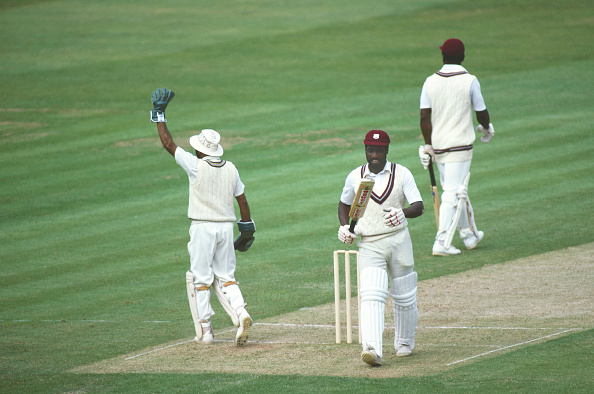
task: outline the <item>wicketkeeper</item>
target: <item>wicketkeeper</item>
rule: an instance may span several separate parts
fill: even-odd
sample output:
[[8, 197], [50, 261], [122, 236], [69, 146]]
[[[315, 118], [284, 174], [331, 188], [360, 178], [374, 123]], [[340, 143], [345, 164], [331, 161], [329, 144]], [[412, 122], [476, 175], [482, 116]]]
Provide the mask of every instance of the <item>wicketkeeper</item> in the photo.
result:
[[464, 59], [464, 44], [458, 39], [447, 39], [440, 48], [442, 52], [443, 67], [437, 72], [426, 79], [422, 89], [420, 101], [420, 125], [426, 145], [419, 147], [419, 155], [423, 166], [426, 170], [430, 164], [430, 155], [434, 158], [438, 168], [443, 192], [439, 209], [439, 225], [432, 251], [433, 255], [445, 256], [459, 254], [460, 250], [451, 245], [454, 234], [457, 230], [467, 249], [473, 249], [483, 239], [484, 233], [477, 230], [474, 220], [474, 214], [468, 196], [468, 186], [475, 134], [473, 123], [473, 109], [479, 124], [476, 130], [483, 134], [480, 142], [489, 143], [494, 135], [493, 126], [490, 122], [490, 116], [485, 104], [477, 78], [460, 65]]
[[[213, 130], [205, 129], [199, 134], [191, 137], [189, 141], [196, 155], [191, 154], [175, 144], [166, 124], [165, 109], [174, 96], [173, 90], [157, 89], [152, 96], [151, 122], [156, 122], [159, 135], [163, 146], [186, 172], [189, 180], [189, 195], [188, 216], [191, 220], [188, 248], [190, 259], [190, 271], [185, 275], [190, 306], [196, 332], [196, 342], [212, 343], [214, 339], [210, 318], [214, 314], [210, 302], [210, 293], [212, 289], [237, 328], [236, 345], [241, 346], [247, 341], [252, 323], [252, 319], [245, 308], [246, 304], [234, 275], [236, 264], [235, 250], [248, 251], [254, 240], [255, 225], [251, 217], [249, 206], [244, 191], [245, 187], [234, 164], [221, 159], [224, 150], [220, 144], [220, 134]], [[233, 199], [238, 203], [241, 219], [237, 222], [240, 234], [234, 242], [233, 229], [236, 220]]]
[[[371, 130], [365, 137], [364, 141], [367, 164], [357, 168], [348, 175], [339, 202], [338, 215], [341, 226], [338, 232], [338, 239], [346, 244], [351, 244], [360, 236], [359, 249], [361, 313], [359, 322], [363, 347], [362, 360], [372, 366], [382, 365], [382, 352], [385, 304], [388, 296], [392, 297], [394, 310], [395, 328], [394, 346], [399, 357], [410, 355], [415, 345], [415, 333], [418, 316], [416, 297], [417, 283], [417, 274], [414, 270], [413, 248], [408, 228], [407, 218], [414, 218], [422, 215], [424, 207], [421, 196], [410, 171], [401, 165], [386, 161], [390, 139], [387, 133], [381, 130]], [[373, 191], [363, 217], [358, 220], [353, 233], [349, 232], [349, 212], [361, 180], [368, 177], [374, 179]]]

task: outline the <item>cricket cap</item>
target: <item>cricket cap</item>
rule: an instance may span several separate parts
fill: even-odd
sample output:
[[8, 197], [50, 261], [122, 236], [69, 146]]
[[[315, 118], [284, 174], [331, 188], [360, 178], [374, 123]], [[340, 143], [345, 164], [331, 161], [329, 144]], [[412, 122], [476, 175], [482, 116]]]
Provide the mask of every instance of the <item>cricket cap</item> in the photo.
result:
[[209, 156], [221, 156], [223, 153], [223, 149], [220, 143], [220, 137], [219, 133], [214, 130], [210, 129], [203, 129], [199, 135], [195, 135], [191, 137], [189, 141], [191, 146], [196, 150], [200, 152]]
[[366, 134], [364, 142], [365, 145], [371, 145], [388, 146], [390, 143], [390, 139], [388, 135], [385, 131], [381, 130], [371, 130]]
[[465, 48], [463, 43], [461, 40], [454, 38], [450, 38], [445, 41], [443, 45], [439, 47], [443, 54], [450, 56], [460, 56], [464, 55]]

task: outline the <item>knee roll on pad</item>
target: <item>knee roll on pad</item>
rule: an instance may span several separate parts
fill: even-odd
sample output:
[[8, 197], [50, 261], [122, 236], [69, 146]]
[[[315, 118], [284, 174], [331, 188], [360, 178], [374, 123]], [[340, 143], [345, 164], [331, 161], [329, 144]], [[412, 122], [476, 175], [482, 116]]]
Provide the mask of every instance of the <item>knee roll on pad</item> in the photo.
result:
[[457, 205], [458, 199], [457, 195], [455, 192], [451, 191], [444, 191], [442, 194], [442, 198], [441, 203], [444, 204], [448, 204], [455, 207]]
[[416, 303], [417, 282], [418, 276], [417, 272], [414, 271], [405, 276], [396, 278], [392, 281], [391, 295], [395, 307], [399, 307], [404, 308], [412, 306]]
[[361, 287], [360, 294], [361, 292], [361, 302], [376, 301], [383, 303], [385, 303], [389, 293], [388, 290], [388, 276], [386, 271], [380, 268], [370, 267], [371, 268], [366, 268], [361, 271], [360, 283]]

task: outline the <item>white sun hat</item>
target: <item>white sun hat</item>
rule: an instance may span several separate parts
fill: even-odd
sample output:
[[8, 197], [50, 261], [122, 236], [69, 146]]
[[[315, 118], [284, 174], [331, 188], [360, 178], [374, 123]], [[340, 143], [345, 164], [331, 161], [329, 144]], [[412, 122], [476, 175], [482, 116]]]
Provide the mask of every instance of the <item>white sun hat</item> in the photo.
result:
[[223, 147], [219, 144], [220, 140], [220, 134], [214, 130], [210, 129], [203, 129], [199, 135], [192, 136], [189, 141], [192, 147], [196, 150], [207, 155], [212, 156], [221, 156], [223, 153]]

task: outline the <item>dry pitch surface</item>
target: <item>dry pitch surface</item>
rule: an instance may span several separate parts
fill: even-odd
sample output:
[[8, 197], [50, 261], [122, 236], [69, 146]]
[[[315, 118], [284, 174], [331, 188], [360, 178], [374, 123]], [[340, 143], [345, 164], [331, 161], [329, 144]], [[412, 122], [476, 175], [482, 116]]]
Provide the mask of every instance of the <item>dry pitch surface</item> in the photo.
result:
[[[197, 344], [188, 338], [77, 368], [72, 372], [89, 373], [229, 373], [322, 375], [384, 378], [432, 374], [573, 333], [593, 327], [594, 315], [591, 302], [594, 297], [594, 243], [579, 246], [421, 282], [418, 287], [419, 322], [417, 328], [416, 347], [412, 357], [397, 359], [393, 346], [393, 319], [391, 301], [386, 306], [386, 331], [384, 335], [384, 365], [379, 368], [369, 367], [360, 360], [361, 347], [357, 343], [357, 329], [353, 332], [354, 344], [346, 344], [344, 326], [342, 345], [335, 344], [335, 333], [333, 303], [261, 320], [255, 320], [248, 344], [240, 348], [233, 345], [235, 328], [215, 330], [215, 343], [210, 345]], [[353, 299], [352, 308], [356, 327], [356, 303]]]

